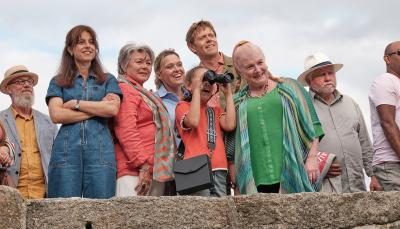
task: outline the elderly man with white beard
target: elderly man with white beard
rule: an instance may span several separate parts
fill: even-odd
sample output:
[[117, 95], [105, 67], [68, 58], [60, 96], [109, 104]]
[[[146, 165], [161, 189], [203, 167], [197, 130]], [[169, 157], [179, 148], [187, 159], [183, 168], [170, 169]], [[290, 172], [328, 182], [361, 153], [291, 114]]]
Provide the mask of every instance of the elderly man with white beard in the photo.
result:
[[323, 128], [325, 135], [318, 146], [318, 150], [325, 152], [336, 154], [336, 159], [330, 168], [323, 182], [322, 191], [325, 192], [342, 193], [366, 191], [363, 167], [367, 175], [371, 177], [370, 190], [375, 191], [382, 190], [372, 170], [372, 162], [373, 150], [362, 114], [358, 104], [350, 97], [339, 92], [336, 88], [336, 72], [342, 68], [343, 64], [333, 63], [324, 53], [318, 52], [308, 56], [305, 60], [305, 70], [297, 79], [305, 86], [309, 86], [311, 99]]
[[34, 101], [34, 92], [33, 87], [38, 83], [38, 75], [28, 70], [25, 66], [18, 65], [12, 67], [6, 71], [0, 85], [0, 91], [10, 96], [12, 103], [9, 108], [0, 112], [0, 118], [11, 141], [16, 144], [15, 151], [15, 162], [7, 171], [8, 175], [12, 178], [12, 187], [17, 188], [23, 197], [28, 199], [35, 198], [42, 198], [46, 197], [47, 189], [47, 174], [52, 145], [58, 129], [56, 125], [52, 123], [48, 115], [46, 115], [32, 108]]

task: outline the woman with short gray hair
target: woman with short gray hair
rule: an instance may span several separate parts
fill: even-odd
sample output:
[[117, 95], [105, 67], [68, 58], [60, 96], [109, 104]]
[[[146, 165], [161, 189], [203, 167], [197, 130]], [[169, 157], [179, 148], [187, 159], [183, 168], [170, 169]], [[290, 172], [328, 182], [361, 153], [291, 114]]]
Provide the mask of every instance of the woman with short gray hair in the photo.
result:
[[149, 91], [142, 86], [149, 78], [151, 73], [154, 60], [154, 55], [152, 49], [146, 45], [138, 45], [130, 43], [121, 48], [119, 55], [118, 61], [119, 85], [124, 98], [121, 104], [120, 110], [114, 121], [114, 125], [116, 140], [115, 148], [117, 164], [117, 175], [116, 196], [156, 195], [158, 196], [163, 195], [165, 182], [173, 179], [172, 165], [174, 158], [175, 148], [173, 132], [168, 117], [168, 112], [160, 100]]
[[138, 52], [147, 54], [151, 63], [151, 66], [154, 62], [154, 53], [152, 49], [149, 46], [145, 45], [137, 45], [134, 43], [129, 43], [124, 46], [121, 49], [119, 53], [118, 62], [118, 73], [119, 75], [123, 75], [126, 73], [128, 65], [131, 59], [133, 51], [134, 52]]

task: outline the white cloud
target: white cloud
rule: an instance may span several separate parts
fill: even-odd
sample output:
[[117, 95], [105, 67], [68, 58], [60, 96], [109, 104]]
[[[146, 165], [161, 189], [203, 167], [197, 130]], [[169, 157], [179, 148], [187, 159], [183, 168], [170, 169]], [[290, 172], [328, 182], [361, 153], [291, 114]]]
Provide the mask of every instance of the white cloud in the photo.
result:
[[[57, 59], [60, 57], [51, 54], [51, 53], [42, 52], [39, 50], [18, 50], [16, 49], [8, 43], [1, 43], [0, 48], [2, 51], [0, 57], [0, 68], [3, 73], [12, 66], [21, 64], [26, 66], [29, 70], [38, 74], [39, 76], [38, 84], [35, 88], [35, 103], [34, 107], [42, 112], [47, 113], [47, 107], [45, 104], [44, 100], [46, 93], [48, 84], [50, 80], [55, 74], [59, 60]], [[0, 94], [0, 111], [6, 108], [12, 103], [8, 95]], [[1, 74], [2, 78], [3, 80], [3, 74]]]
[[[9, 67], [16, 64], [24, 64], [40, 75], [40, 83], [35, 89], [37, 98], [35, 107], [47, 113], [47, 107], [44, 102], [48, 82], [56, 71], [67, 31], [77, 24], [87, 24], [93, 27], [98, 34], [102, 61], [109, 72], [116, 73], [116, 61], [119, 49], [129, 41], [139, 42], [149, 44], [157, 53], [166, 48], [174, 48], [180, 54], [186, 69], [198, 63], [198, 59], [186, 46], [185, 39], [186, 31], [193, 22], [204, 19], [212, 21], [217, 31], [220, 49], [230, 56], [234, 44], [241, 39], [247, 39], [259, 44], [265, 52], [270, 69], [276, 74], [296, 78], [303, 70], [304, 57], [316, 51], [323, 51], [335, 61], [343, 63], [345, 67], [338, 74], [339, 89], [357, 100], [369, 121], [369, 112], [367, 96], [368, 87], [373, 78], [385, 70], [381, 57], [384, 48], [388, 42], [399, 39], [397, 10], [400, 5], [398, 0], [378, 1], [366, 1], [362, 0], [325, 2], [313, 0], [307, 1], [258, 1], [254, 0], [242, 1], [212, 1], [208, 0], [200, 1], [191, 0], [183, 1], [132, 1], [128, 0], [106, 1], [79, 1], [19, 0], [17, 1], [1, 1], [0, 8], [4, 10], [0, 16], [0, 72], [2, 73]], [[0, 95], [0, 110], [9, 106], [10, 102], [7, 96]], [[154, 88], [152, 77], [144, 86]]]

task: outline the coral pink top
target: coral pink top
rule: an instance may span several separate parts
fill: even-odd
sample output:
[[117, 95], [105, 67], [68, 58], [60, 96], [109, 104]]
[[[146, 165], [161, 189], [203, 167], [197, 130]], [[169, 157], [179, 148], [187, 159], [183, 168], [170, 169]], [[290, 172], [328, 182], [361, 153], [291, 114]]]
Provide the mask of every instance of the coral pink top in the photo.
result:
[[[117, 176], [118, 178], [125, 175], [131, 175], [138, 176], [140, 166], [147, 162], [152, 167], [154, 163], [154, 150], [156, 127], [153, 118], [153, 112], [143, 99], [140, 93], [129, 84], [120, 82], [119, 85], [123, 95], [123, 99], [121, 103], [119, 112], [114, 119], [114, 128], [117, 141], [115, 145], [115, 152], [117, 164]], [[138, 83], [130, 79], [128, 80], [137, 85]]]

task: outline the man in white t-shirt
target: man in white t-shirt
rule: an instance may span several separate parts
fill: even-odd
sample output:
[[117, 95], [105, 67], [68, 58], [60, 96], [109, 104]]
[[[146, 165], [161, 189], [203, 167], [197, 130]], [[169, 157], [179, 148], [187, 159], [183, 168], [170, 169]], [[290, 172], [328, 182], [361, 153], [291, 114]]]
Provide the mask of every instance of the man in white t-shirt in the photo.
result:
[[371, 116], [371, 121], [373, 137], [374, 154], [373, 161], [373, 171], [384, 191], [400, 190], [400, 107], [400, 41], [396, 41], [391, 43], [385, 48], [384, 59], [386, 63], [387, 72], [375, 79], [370, 88], [369, 97]]

